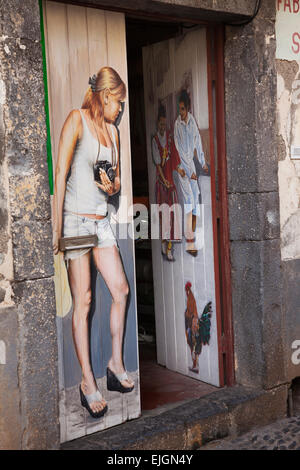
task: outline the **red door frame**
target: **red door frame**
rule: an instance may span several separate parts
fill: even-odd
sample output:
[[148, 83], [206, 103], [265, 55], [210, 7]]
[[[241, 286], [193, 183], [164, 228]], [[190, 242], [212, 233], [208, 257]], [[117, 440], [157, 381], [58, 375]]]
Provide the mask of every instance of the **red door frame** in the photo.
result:
[[219, 368], [220, 386], [231, 386], [235, 384], [234, 367], [233, 327], [232, 319], [231, 274], [229, 226], [227, 186], [227, 172], [225, 126], [224, 66], [224, 30], [223, 26], [208, 27], [207, 27], [208, 86], [209, 116], [210, 141], [212, 200], [215, 275], [218, 341], [219, 353]]

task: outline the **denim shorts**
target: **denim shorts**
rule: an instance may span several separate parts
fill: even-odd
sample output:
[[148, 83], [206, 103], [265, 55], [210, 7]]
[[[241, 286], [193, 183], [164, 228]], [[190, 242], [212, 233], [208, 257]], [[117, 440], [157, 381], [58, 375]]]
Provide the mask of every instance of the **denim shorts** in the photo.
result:
[[[99, 220], [97, 219], [91, 218], [70, 213], [64, 213], [64, 237], [91, 235], [97, 234], [98, 238], [98, 248], [102, 248], [114, 246], [118, 247], [116, 240], [109, 221], [108, 217]], [[92, 248], [81, 248], [83, 249], [67, 250], [65, 253], [65, 259], [75, 259], [89, 252]]]

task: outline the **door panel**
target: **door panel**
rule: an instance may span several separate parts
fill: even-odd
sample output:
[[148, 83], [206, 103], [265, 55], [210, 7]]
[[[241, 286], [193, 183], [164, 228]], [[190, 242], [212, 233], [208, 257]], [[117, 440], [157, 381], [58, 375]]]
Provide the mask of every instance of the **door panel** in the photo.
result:
[[[124, 395], [115, 391], [111, 392], [107, 390], [106, 377], [106, 367], [111, 356], [110, 311], [112, 301], [110, 293], [102, 277], [91, 262], [92, 303], [89, 317], [90, 341], [90, 354], [93, 371], [100, 390], [108, 404], [108, 412], [100, 419], [93, 419], [81, 405], [79, 395], [79, 385], [81, 381], [81, 370], [75, 351], [72, 335], [72, 320], [73, 308], [66, 299], [70, 293], [64, 265], [56, 259], [55, 281], [57, 298], [57, 322], [59, 345], [60, 408], [61, 438], [62, 442], [74, 439], [121, 423], [140, 416], [139, 376], [137, 334], [134, 250], [133, 239], [125, 236], [133, 222], [126, 211], [132, 200], [129, 123], [128, 102], [126, 97], [125, 111], [117, 128], [120, 142], [121, 184], [121, 193], [108, 200], [111, 204], [109, 214], [114, 213], [110, 223], [117, 238], [120, 254], [130, 291], [127, 305], [123, 352], [124, 366], [135, 383], [135, 390]], [[46, 1], [43, 5], [47, 64], [52, 152], [54, 169], [57, 161], [59, 141], [62, 127], [70, 111], [81, 107], [88, 85], [89, 78], [104, 66], [110, 66], [117, 71], [128, 89], [124, 14], [116, 13]]]
[[[170, 369], [211, 384], [219, 386], [219, 364], [214, 265], [214, 247], [211, 180], [214, 176], [210, 166], [209, 118], [206, 29], [202, 28], [176, 38], [143, 48], [148, 170], [150, 204], [165, 203], [170, 206], [169, 198], [170, 192], [161, 189], [162, 181], [161, 171], [173, 180], [173, 191], [178, 199], [182, 214], [181, 219], [183, 232], [188, 223], [192, 207], [197, 215], [195, 232], [192, 237], [188, 234], [177, 241], [171, 235], [166, 239], [172, 241], [171, 256], [163, 254], [166, 245], [160, 240], [152, 240], [157, 344], [157, 356], [158, 362]], [[195, 171], [197, 186], [193, 193], [192, 206], [185, 205], [191, 200], [190, 179], [186, 160]], [[185, 107], [190, 114], [186, 116], [188, 124], [181, 119], [179, 112], [180, 100], [184, 99], [183, 90], [188, 98]], [[200, 163], [200, 158], [196, 150], [197, 135], [199, 135], [208, 171], [205, 171], [204, 162]], [[159, 122], [164, 122], [160, 114], [166, 114], [166, 134], [159, 130]], [[186, 169], [185, 176], [181, 176], [176, 168], [176, 152], [180, 162], [179, 167]], [[191, 239], [196, 236], [195, 247], [187, 243], [186, 239]], [[191, 248], [196, 248], [195, 257], [186, 251]], [[153, 150], [154, 142], [161, 153]], [[185, 155], [182, 148], [190, 149]], [[160, 135], [160, 146], [156, 142]], [[169, 163], [169, 170], [163, 169]], [[165, 161], [163, 155], [168, 155]], [[182, 126], [186, 126], [181, 133]]]

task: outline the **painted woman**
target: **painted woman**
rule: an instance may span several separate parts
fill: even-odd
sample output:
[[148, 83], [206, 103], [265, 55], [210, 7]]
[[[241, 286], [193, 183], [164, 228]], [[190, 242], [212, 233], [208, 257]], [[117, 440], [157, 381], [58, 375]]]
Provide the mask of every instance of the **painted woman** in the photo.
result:
[[[67, 251], [65, 257], [68, 263], [68, 274], [73, 303], [72, 329], [76, 352], [82, 371], [82, 380], [80, 386], [81, 404], [85, 406], [93, 417], [100, 418], [107, 410], [107, 404], [97, 387], [90, 361], [88, 326], [91, 297], [90, 263], [92, 255], [97, 269], [101, 274], [109, 289], [112, 299], [110, 314], [110, 330], [112, 341], [112, 355], [107, 366], [107, 389], [124, 393], [132, 391], [135, 385], [128, 376], [124, 367], [122, 353], [127, 298], [129, 290], [117, 244], [107, 216], [107, 205], [108, 197], [118, 193], [120, 189], [119, 137], [115, 124], [121, 110], [126, 94], [126, 86], [116, 71], [109, 67], [104, 67], [90, 79], [90, 86], [85, 96], [81, 109], [72, 110], [64, 123], [60, 138], [55, 176], [55, 187], [53, 205], [53, 221], [54, 225], [53, 244], [54, 253], [58, 254], [60, 238], [96, 234], [98, 239], [96, 246], [92, 248], [84, 248]], [[94, 170], [96, 162], [107, 162], [95, 177]]]

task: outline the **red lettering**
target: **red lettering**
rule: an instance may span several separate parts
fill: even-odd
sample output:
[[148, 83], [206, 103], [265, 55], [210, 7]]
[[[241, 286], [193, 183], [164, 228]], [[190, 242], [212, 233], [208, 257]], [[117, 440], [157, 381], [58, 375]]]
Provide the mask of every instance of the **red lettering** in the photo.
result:
[[291, 11], [292, 13], [290, 2], [290, 0], [285, 0], [284, 7], [284, 11], [286, 11], [286, 7], [288, 7], [291, 14]]
[[[287, 10], [291, 13], [297, 14], [300, 10], [300, 0], [285, 0], [284, 3], [283, 7], [283, 11], [286, 12]], [[283, 0], [277, 0], [277, 11], [280, 11]]]
[[[292, 49], [295, 54], [298, 54], [300, 50], [300, 34], [296, 32], [292, 34], [292, 43], [293, 41]], [[298, 39], [299, 42], [297, 42], [297, 37]], [[296, 47], [293, 46], [295, 45]]]

